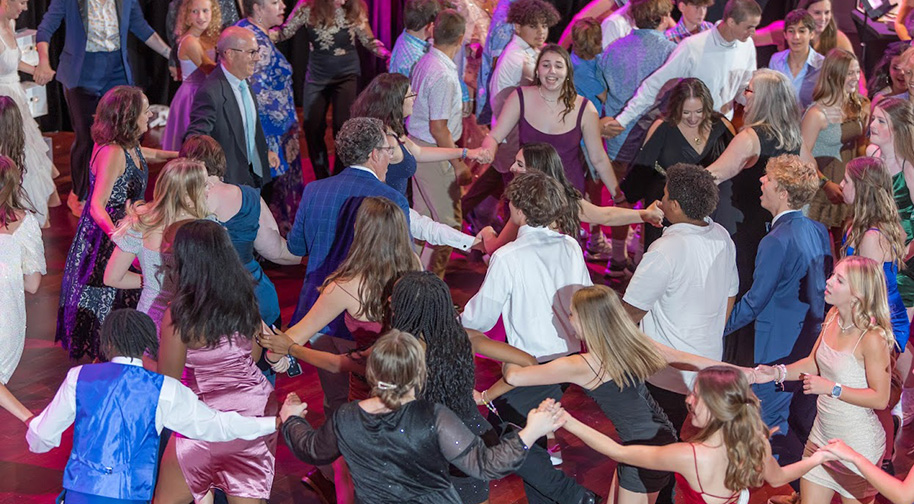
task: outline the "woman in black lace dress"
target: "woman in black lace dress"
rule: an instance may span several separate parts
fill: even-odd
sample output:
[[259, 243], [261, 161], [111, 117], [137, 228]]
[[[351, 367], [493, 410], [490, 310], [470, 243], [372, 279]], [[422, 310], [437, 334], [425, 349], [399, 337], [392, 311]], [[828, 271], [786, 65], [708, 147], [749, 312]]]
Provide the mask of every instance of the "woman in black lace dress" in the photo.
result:
[[380, 40], [376, 39], [368, 22], [364, 0], [300, 0], [282, 25], [272, 30], [270, 36], [276, 41], [288, 40], [301, 28], [305, 29], [310, 46], [310, 50], [303, 94], [304, 130], [309, 156], [316, 179], [327, 178], [330, 174], [327, 147], [324, 140], [328, 107], [333, 106], [333, 137], [350, 117], [350, 109], [358, 93], [357, 85], [360, 74], [360, 62], [356, 49], [356, 39], [367, 49], [380, 58], [388, 59], [391, 55]]
[[343, 405], [317, 431], [301, 416], [285, 417], [290, 404], [299, 401], [294, 394], [289, 396], [283, 409], [283, 436], [288, 446], [299, 459], [312, 464], [327, 464], [342, 455], [350, 468], [358, 501], [379, 504], [425, 503], [444, 504], [462, 504], [448, 476], [448, 468], [451, 463], [469, 476], [484, 480], [498, 479], [517, 469], [526, 458], [527, 450], [537, 439], [558, 427], [554, 420], [557, 414], [547, 411], [552, 405], [550, 399], [528, 415], [526, 426], [521, 431], [507, 433], [498, 445], [488, 448], [479, 437], [472, 433], [455, 413], [446, 407], [417, 397], [421, 395], [426, 381], [425, 351], [417, 339], [408, 333], [394, 330], [380, 338], [374, 346], [367, 365], [367, 379], [372, 388], [372, 398]]
[[118, 86], [107, 92], [99, 102], [91, 132], [95, 143], [90, 166], [90, 197], [79, 220], [73, 242], [69, 250], [62, 280], [55, 338], [68, 351], [73, 360], [85, 355], [94, 358], [99, 356], [98, 340], [101, 323], [113, 308], [136, 307], [141, 290], [119, 290], [104, 285], [104, 271], [115, 245], [109, 238], [119, 220], [125, 216], [127, 203], [143, 199], [148, 178], [147, 159], [158, 161], [176, 157], [177, 153], [144, 148], [139, 145], [141, 137], [147, 130], [150, 116], [148, 99], [138, 87]]

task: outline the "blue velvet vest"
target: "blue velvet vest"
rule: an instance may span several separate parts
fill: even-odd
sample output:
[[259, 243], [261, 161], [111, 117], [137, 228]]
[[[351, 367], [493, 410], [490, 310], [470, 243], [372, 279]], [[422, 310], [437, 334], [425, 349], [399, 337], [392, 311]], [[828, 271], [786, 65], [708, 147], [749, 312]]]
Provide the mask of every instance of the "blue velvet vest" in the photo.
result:
[[106, 363], [82, 366], [76, 388], [76, 407], [75, 430], [72, 451], [64, 472], [63, 487], [68, 490], [117, 499], [150, 500], [153, 495], [159, 439], [155, 426], [155, 414], [164, 377], [137, 366]]

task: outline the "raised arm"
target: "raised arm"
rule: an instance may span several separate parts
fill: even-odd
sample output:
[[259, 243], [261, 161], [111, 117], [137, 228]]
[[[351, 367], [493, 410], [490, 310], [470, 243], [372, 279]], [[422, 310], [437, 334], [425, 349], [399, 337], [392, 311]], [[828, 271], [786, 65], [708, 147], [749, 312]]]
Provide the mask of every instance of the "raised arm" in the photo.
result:
[[579, 217], [582, 222], [607, 226], [621, 226], [639, 223], [648, 223], [657, 227], [661, 226], [664, 215], [662, 210], [660, 209], [657, 200], [650, 204], [647, 208], [638, 210], [618, 207], [604, 207], [595, 205], [585, 200], [580, 200], [580, 206]]
[[671, 54], [663, 65], [643, 81], [633, 97], [622, 112], [614, 118], [623, 128], [640, 118], [654, 103], [662, 87], [672, 79], [677, 79], [691, 75], [690, 68], [689, 55], [684, 51], [685, 45], [680, 44]]
[[493, 340], [481, 332], [473, 329], [466, 329], [469, 338], [471, 343], [473, 352], [501, 362], [515, 364], [519, 366], [531, 366], [537, 364], [536, 358], [526, 352], [504, 342]]
[[511, 93], [506, 99], [493, 129], [484, 137], [481, 148], [487, 151], [493, 155], [496, 153], [500, 143], [507, 137], [516, 126], [520, 119], [520, 107], [519, 100], [516, 93]]

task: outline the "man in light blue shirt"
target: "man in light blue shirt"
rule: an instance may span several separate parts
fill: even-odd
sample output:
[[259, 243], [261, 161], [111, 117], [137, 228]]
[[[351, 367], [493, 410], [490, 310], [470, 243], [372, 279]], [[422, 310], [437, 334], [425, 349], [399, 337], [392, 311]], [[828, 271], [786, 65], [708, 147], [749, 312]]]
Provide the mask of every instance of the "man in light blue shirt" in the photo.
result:
[[784, 35], [789, 48], [772, 56], [768, 67], [783, 74], [791, 81], [798, 101], [804, 111], [813, 101], [813, 91], [823, 62], [824, 56], [813, 50], [810, 44], [815, 32], [815, 22], [811, 15], [804, 9], [796, 9], [787, 14], [784, 21]]
[[392, 50], [388, 68], [390, 73], [399, 73], [410, 78], [412, 69], [422, 56], [426, 54], [430, 46], [427, 40], [431, 37], [433, 22], [440, 9], [440, 3], [436, 0], [407, 0], [404, 9], [404, 21], [405, 27], [403, 33], [398, 37]]

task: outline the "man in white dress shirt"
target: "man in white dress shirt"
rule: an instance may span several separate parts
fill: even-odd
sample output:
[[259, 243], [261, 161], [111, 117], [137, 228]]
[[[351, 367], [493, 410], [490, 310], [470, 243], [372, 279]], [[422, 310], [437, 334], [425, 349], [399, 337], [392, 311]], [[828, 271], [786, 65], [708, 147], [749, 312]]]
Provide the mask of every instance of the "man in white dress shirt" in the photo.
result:
[[[527, 172], [516, 177], [506, 188], [512, 222], [519, 228], [516, 240], [502, 247], [492, 255], [486, 277], [478, 292], [467, 304], [461, 321], [466, 328], [487, 332], [502, 318], [508, 343], [531, 354], [541, 363], [579, 351], [581, 347], [569, 320], [571, 299], [575, 291], [592, 283], [580, 246], [574, 238], [559, 233], [549, 228], [567, 204], [561, 188], [554, 179], [540, 172]], [[595, 503], [595, 495], [552, 467], [547, 453], [540, 446], [531, 447], [528, 458], [517, 472], [524, 480], [527, 497], [530, 503]], [[564, 392], [559, 385], [524, 387], [511, 390], [494, 401], [499, 413], [496, 423], [511, 422], [523, 425], [525, 414], [548, 396], [558, 400]]]
[[757, 67], [755, 46], [751, 38], [761, 19], [761, 7], [753, 0], [728, 0], [724, 12], [724, 19], [713, 29], [688, 37], [679, 44], [664, 64], [644, 81], [623, 111], [614, 118], [603, 118], [603, 136], [612, 137], [622, 132], [626, 126], [640, 118], [655, 102], [666, 84], [671, 81], [687, 77], [699, 78], [708, 88], [714, 101], [714, 109], [729, 118], [733, 117], [733, 101], [742, 98], [742, 94]]

